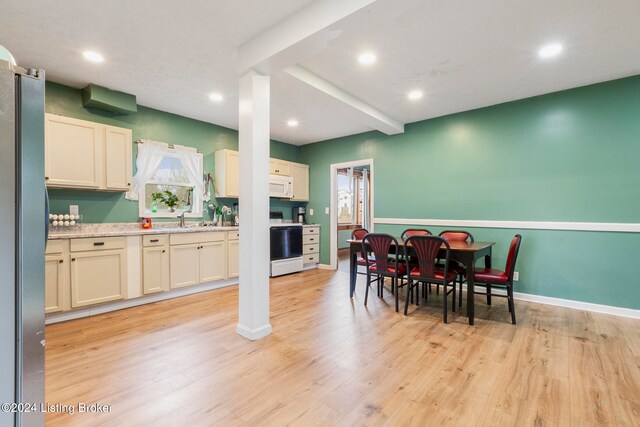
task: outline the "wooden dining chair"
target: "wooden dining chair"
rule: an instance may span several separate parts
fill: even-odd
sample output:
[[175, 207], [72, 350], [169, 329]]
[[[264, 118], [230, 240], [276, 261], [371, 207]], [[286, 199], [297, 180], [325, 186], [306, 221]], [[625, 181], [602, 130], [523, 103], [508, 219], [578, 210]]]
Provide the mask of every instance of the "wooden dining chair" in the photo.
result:
[[[492, 296], [507, 297], [509, 310], [511, 314], [512, 324], [516, 324], [516, 319], [513, 295], [513, 276], [515, 269], [516, 262], [522, 238], [521, 234], [516, 234], [511, 242], [504, 271], [491, 268], [484, 268], [475, 270], [475, 285], [485, 286], [488, 299]], [[491, 289], [496, 287], [502, 289], [506, 289], [508, 295], [498, 294], [493, 294]]]
[[[449, 242], [456, 241], [472, 243], [474, 242], [474, 238], [472, 234], [466, 231], [458, 230], [445, 230], [438, 235], [443, 238]], [[466, 270], [464, 265], [455, 261], [450, 264], [450, 270], [458, 272], [459, 290], [459, 306], [462, 307], [462, 286], [466, 276]]]
[[[358, 266], [366, 267], [365, 253], [360, 252], [357, 256], [356, 263], [356, 274], [366, 275], [366, 271], [359, 271]], [[367, 233], [368, 235], [368, 230], [364, 228], [357, 228], [352, 231], [351, 236], [352, 240], [362, 240]]]
[[407, 271], [405, 263], [399, 263], [397, 257], [390, 260], [389, 255], [393, 246], [396, 253], [399, 248], [397, 239], [390, 235], [382, 233], [369, 233], [364, 236], [362, 244], [364, 254], [369, 250], [373, 253], [374, 261], [368, 257], [364, 257], [367, 270], [367, 282], [364, 305], [367, 305], [370, 284], [374, 281], [377, 283], [378, 297], [383, 297], [383, 292], [384, 278], [389, 277], [391, 280], [391, 290], [395, 295], [395, 304], [396, 312], [399, 312], [399, 288], [405, 285], [403, 279]]
[[427, 229], [407, 229], [402, 232], [401, 237], [404, 241], [405, 240], [410, 237], [416, 235], [432, 235], [431, 231]]
[[[458, 274], [453, 271], [449, 271], [450, 247], [446, 240], [438, 236], [420, 235], [416, 235], [408, 238], [404, 243], [404, 249], [405, 253], [411, 253], [413, 258], [417, 260], [417, 266], [412, 267], [407, 260], [407, 291], [404, 314], [408, 315], [408, 308], [410, 293], [412, 293], [414, 288], [422, 283], [443, 285], [443, 319], [446, 324], [448, 321], [448, 315], [447, 296], [451, 293], [453, 293], [452, 311], [455, 312], [456, 292], [455, 280]], [[437, 263], [439, 250], [443, 247], [445, 248], [445, 255], [443, 268], [439, 268]], [[417, 305], [419, 305], [419, 291], [416, 300]], [[450, 283], [452, 286], [451, 290], [447, 289]]]

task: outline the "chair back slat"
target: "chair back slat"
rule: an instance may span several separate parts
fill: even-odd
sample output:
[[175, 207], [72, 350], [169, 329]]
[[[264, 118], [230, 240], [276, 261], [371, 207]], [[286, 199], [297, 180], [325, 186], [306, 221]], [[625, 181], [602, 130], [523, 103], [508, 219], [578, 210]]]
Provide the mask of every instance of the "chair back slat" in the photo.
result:
[[[393, 244], [397, 245], [397, 241], [393, 236], [382, 233], [369, 233], [363, 237], [363, 252], [366, 252], [366, 246], [368, 245], [373, 253], [375, 260], [376, 270], [380, 272], [387, 271], [389, 267], [389, 259], [390, 249]], [[397, 256], [394, 262], [397, 271]], [[371, 263], [367, 259], [367, 267]]]
[[359, 229], [354, 229], [352, 232], [352, 239], [357, 240], [362, 240], [367, 233], [368, 235], [368, 230], [363, 228], [357, 228]]
[[516, 234], [512, 240], [509, 250], [506, 264], [505, 268], [505, 272], [509, 278], [512, 278], [517, 258], [522, 237], [520, 234]]
[[472, 243], [474, 242], [474, 238], [472, 234], [466, 231], [452, 230], [447, 230], [440, 233], [439, 236], [443, 238], [449, 242], [454, 241], [467, 242]]
[[444, 244], [446, 249], [445, 264], [445, 271], [448, 267], [449, 257], [449, 245], [443, 238], [429, 235], [416, 235], [408, 238], [405, 242], [405, 252], [407, 253], [411, 249], [414, 255], [414, 259], [418, 261], [419, 276], [425, 278], [434, 278], [435, 274], [435, 268], [437, 261], [439, 251]]

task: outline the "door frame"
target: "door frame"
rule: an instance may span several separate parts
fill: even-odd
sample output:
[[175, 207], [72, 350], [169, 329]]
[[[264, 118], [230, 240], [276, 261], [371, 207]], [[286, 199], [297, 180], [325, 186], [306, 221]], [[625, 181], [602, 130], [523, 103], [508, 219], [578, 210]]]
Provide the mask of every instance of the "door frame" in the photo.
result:
[[370, 176], [369, 184], [370, 188], [369, 208], [370, 226], [370, 232], [374, 231], [374, 167], [374, 160], [371, 158], [367, 159], [338, 163], [330, 164], [330, 187], [331, 191], [330, 202], [330, 268], [336, 270], [338, 265], [338, 254], [337, 247], [338, 243], [337, 222], [338, 209], [337, 202], [337, 173], [338, 169], [362, 166], [369, 166]]

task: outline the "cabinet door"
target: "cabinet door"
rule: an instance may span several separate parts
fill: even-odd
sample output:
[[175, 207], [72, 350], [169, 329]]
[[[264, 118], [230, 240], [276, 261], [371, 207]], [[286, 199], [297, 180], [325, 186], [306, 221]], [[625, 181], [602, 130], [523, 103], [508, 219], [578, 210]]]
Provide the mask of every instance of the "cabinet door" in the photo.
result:
[[65, 284], [67, 277], [65, 273], [65, 268], [67, 268], [63, 255], [47, 255], [45, 258], [45, 313], [49, 313], [61, 311], [63, 310], [63, 292], [69, 288]]
[[168, 246], [159, 246], [155, 247], [149, 247], [143, 248], [143, 293], [147, 294], [169, 290], [169, 259]]
[[200, 272], [199, 279], [201, 283], [209, 282], [226, 279], [227, 259], [226, 241], [220, 241], [218, 242], [214, 242], [201, 244], [199, 250]]
[[228, 278], [237, 277], [239, 276], [239, 240], [228, 240]]
[[199, 252], [200, 244], [189, 244], [185, 245], [170, 246], [170, 287], [173, 289], [198, 284], [200, 275], [199, 272]]
[[291, 164], [291, 169], [293, 181], [293, 196], [291, 200], [302, 201], [309, 201], [309, 169], [308, 165], [298, 164]]
[[239, 197], [239, 152], [228, 151], [226, 155], [226, 197]]
[[282, 160], [274, 159], [270, 159], [270, 174], [289, 176], [291, 175], [290, 163], [286, 161]]
[[111, 127], [107, 126], [105, 129], [105, 171], [105, 184], [107, 190], [122, 191], [128, 191], [131, 184], [132, 172], [132, 132], [128, 129]]
[[72, 307], [75, 308], [125, 298], [127, 281], [126, 258], [124, 250], [106, 250], [104, 251], [92, 251], [71, 253], [71, 285]]
[[45, 179], [48, 186], [63, 188], [99, 188], [102, 180], [103, 168], [103, 154], [102, 127], [95, 123], [47, 114], [45, 122], [46, 126], [45, 133]]

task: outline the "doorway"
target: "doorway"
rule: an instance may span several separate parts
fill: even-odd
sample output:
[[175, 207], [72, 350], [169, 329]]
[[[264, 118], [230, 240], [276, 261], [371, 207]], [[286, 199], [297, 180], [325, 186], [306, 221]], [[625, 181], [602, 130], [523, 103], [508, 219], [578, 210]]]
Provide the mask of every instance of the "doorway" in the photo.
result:
[[347, 240], [351, 238], [351, 234], [354, 229], [363, 228], [373, 232], [373, 198], [374, 194], [373, 165], [373, 159], [366, 159], [357, 161], [333, 164], [331, 166], [331, 204], [330, 211], [331, 243], [330, 264], [332, 269], [348, 269], [348, 245]]

